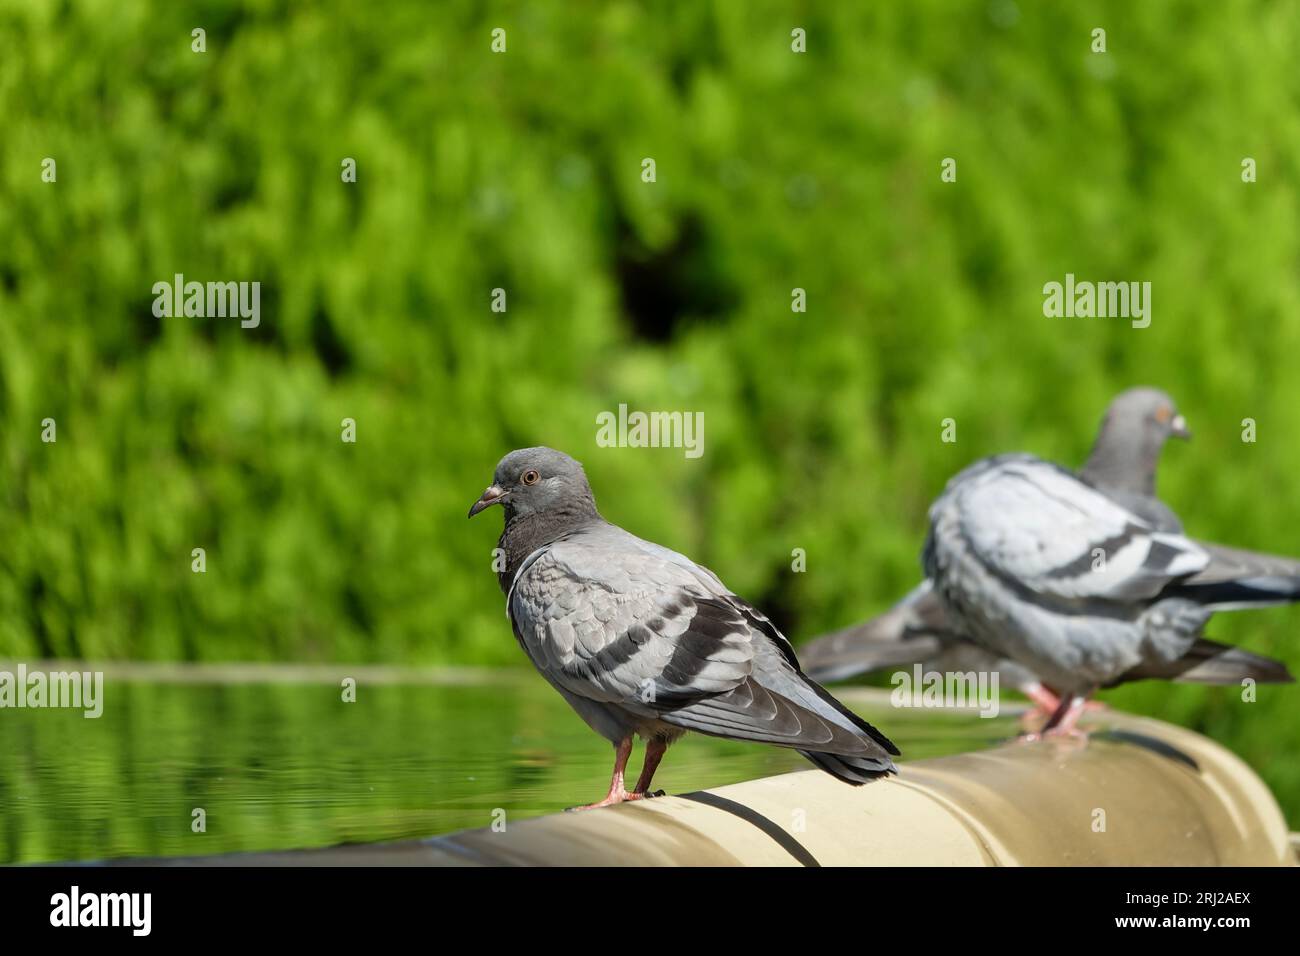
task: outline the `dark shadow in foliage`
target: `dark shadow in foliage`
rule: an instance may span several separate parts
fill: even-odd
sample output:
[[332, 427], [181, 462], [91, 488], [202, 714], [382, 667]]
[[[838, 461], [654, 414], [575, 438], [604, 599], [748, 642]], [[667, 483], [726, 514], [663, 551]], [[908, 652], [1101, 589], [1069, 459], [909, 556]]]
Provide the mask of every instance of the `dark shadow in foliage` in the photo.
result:
[[312, 346], [318, 358], [330, 377], [334, 378], [347, 373], [352, 368], [352, 359], [346, 344], [338, 334], [333, 321], [322, 303], [318, 299], [312, 314], [310, 329]]
[[44, 578], [38, 573], [30, 578], [27, 585], [27, 601], [29, 625], [29, 632], [32, 636], [38, 651], [38, 656], [44, 659], [52, 659], [58, 656], [55, 652], [43, 615], [43, 611], [47, 590]]
[[799, 632], [799, 615], [796, 609], [798, 605], [795, 593], [796, 574], [787, 563], [774, 583], [756, 598], [753, 604], [763, 612], [782, 633], [788, 636]]
[[248, 136], [227, 134], [223, 145], [224, 163], [218, 168], [215, 180], [211, 186], [210, 213], [226, 213], [251, 204], [255, 201], [260, 174], [261, 158], [257, 145]]
[[675, 239], [662, 249], [653, 250], [646, 247], [621, 209], [615, 208], [614, 216], [613, 269], [625, 310], [637, 338], [661, 344], [673, 339], [683, 317], [713, 318], [735, 309], [740, 295], [728, 278], [730, 271], [722, 266], [719, 248], [700, 217], [693, 213], [685, 214], [678, 222]]
[[133, 296], [126, 309], [130, 329], [129, 342], [125, 344], [128, 353], [114, 358], [129, 358], [134, 354], [138, 354], [153, 346], [162, 336], [164, 319], [154, 314], [155, 297], [151, 289], [148, 295]]

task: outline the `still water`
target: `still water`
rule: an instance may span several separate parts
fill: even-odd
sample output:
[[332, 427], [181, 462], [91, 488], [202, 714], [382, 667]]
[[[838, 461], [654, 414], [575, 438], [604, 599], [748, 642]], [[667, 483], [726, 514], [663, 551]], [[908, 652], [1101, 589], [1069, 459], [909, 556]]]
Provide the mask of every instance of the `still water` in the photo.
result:
[[[489, 824], [497, 807], [514, 819], [548, 813], [601, 798], [608, 783], [613, 748], [594, 735], [541, 679], [525, 671], [465, 677], [423, 672], [359, 681], [355, 702], [344, 702], [338, 679], [309, 679], [270, 668], [228, 677], [109, 677], [100, 719], [65, 710], [4, 710], [0, 724], [0, 863], [84, 860], [314, 847], [420, 837]], [[811, 766], [788, 750], [690, 735], [673, 747], [656, 777], [656, 788], [686, 792]], [[1015, 718], [979, 719], [973, 715], [897, 710], [849, 697], [858, 711], [884, 729], [911, 760], [985, 747], [1016, 732]], [[639, 770], [641, 749], [638, 743], [629, 775]], [[194, 832], [200, 809], [206, 832]]]

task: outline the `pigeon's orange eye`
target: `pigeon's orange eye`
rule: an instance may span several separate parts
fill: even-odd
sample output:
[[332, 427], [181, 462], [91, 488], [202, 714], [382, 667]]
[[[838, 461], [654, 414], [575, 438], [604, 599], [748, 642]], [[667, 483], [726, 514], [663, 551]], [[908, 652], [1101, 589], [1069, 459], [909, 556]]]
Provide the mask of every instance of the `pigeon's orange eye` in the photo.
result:
[[1158, 423], [1163, 424], [1169, 421], [1172, 416], [1172, 411], [1168, 405], [1161, 405], [1156, 409], [1155, 417]]
[[535, 470], [529, 470], [523, 473], [521, 480], [526, 485], [534, 485], [539, 481], [540, 477], [539, 473]]

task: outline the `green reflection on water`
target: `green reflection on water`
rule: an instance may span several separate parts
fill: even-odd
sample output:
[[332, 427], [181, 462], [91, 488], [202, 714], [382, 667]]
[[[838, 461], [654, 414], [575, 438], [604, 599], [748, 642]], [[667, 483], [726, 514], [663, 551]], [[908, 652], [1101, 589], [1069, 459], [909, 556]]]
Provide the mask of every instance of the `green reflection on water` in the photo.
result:
[[[109, 680], [103, 717], [85, 720], [77, 710], [5, 710], [0, 716], [0, 862], [28, 862], [299, 848], [419, 837], [490, 824], [498, 807], [517, 820], [600, 798], [607, 784], [613, 754], [538, 677], [510, 675], [470, 686], [361, 683], [355, 703], [342, 703], [338, 683], [186, 684]], [[656, 778], [656, 786], [679, 793], [811, 766], [788, 750], [690, 735], [671, 750]], [[1015, 721], [865, 707], [854, 707], [892, 736], [909, 760], [978, 748], [1015, 732]], [[206, 810], [206, 833], [191, 832], [192, 810]], [[640, 769], [639, 744], [631, 766]]]

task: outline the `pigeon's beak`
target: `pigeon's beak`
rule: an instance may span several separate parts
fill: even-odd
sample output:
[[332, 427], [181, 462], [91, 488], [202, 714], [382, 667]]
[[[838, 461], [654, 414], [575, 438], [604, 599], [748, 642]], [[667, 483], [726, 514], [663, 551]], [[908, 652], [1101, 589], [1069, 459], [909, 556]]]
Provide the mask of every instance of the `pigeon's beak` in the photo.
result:
[[1183, 414], [1178, 414], [1172, 420], [1170, 425], [1172, 435], [1185, 440], [1190, 440], [1192, 437], [1192, 433]]
[[507, 492], [497, 485], [491, 485], [484, 491], [482, 495], [470, 508], [468, 514], [470, 518], [487, 508], [502, 501], [507, 496]]

